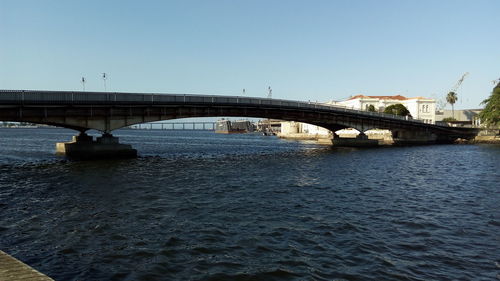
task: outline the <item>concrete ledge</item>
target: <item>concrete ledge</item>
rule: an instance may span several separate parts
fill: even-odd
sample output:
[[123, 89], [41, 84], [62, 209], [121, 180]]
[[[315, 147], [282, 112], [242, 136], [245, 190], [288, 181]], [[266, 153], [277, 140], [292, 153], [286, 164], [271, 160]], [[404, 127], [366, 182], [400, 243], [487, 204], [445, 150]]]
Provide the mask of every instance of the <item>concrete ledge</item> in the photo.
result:
[[39, 272], [27, 265], [11, 256], [0, 250], [0, 280], [5, 281], [54, 281], [53, 279]]
[[88, 159], [96, 159], [119, 158], [137, 158], [137, 150], [133, 149], [131, 145], [123, 144], [106, 144], [94, 142], [92, 143], [87, 143], [70, 142], [66, 143], [56, 143], [56, 155], [63, 155], [72, 158], [85, 160]]
[[334, 138], [333, 141], [333, 146], [346, 147], [375, 147], [379, 146], [379, 142], [378, 140], [368, 139], [346, 138]]
[[325, 136], [314, 134], [299, 133], [295, 133], [291, 134], [292, 133], [286, 134], [278, 133], [277, 135], [279, 138], [295, 140], [317, 140], [321, 138], [325, 138]]
[[85, 160], [89, 159], [101, 159], [124, 158], [137, 158], [137, 150], [133, 149], [131, 145], [125, 144], [120, 144], [117, 137], [114, 137], [109, 134], [105, 134], [101, 137], [98, 137], [96, 141], [95, 141], [89, 136], [83, 134], [73, 137], [73, 141], [64, 143], [56, 143], [56, 154], [66, 156], [70, 158]]

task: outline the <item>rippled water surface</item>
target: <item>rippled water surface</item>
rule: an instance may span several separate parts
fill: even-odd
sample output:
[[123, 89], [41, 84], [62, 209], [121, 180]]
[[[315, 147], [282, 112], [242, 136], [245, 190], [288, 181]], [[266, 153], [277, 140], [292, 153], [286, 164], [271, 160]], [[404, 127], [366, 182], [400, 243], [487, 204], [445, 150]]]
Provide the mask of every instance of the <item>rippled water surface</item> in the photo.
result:
[[339, 149], [254, 135], [219, 135], [209, 132], [124, 130], [116, 132], [123, 142], [131, 144], [139, 150], [140, 158], [131, 160], [76, 162], [54, 156], [55, 142], [69, 140], [73, 131], [58, 129], [0, 129], [0, 248], [56, 280], [496, 280], [500, 273], [500, 147], [492, 145], [451, 145], [364, 149]]

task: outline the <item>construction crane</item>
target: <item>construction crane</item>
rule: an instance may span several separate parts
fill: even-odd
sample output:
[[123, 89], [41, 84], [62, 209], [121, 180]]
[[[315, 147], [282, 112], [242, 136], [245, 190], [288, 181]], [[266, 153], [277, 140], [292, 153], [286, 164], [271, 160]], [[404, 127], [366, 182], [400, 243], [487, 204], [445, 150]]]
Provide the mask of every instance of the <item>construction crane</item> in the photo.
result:
[[456, 92], [460, 86], [463, 82], [465, 78], [469, 73], [470, 72], [467, 72], [462, 75], [462, 76], [457, 82], [454, 86], [449, 92], [451, 92], [456, 93]]
[[457, 91], [460, 86], [463, 82], [465, 78], [469, 73], [467, 72], [462, 75], [462, 76], [457, 82], [454, 86], [448, 93], [446, 97], [446, 101], [451, 104], [452, 108], [452, 116], [454, 119], [454, 104], [458, 99], [456, 91]]

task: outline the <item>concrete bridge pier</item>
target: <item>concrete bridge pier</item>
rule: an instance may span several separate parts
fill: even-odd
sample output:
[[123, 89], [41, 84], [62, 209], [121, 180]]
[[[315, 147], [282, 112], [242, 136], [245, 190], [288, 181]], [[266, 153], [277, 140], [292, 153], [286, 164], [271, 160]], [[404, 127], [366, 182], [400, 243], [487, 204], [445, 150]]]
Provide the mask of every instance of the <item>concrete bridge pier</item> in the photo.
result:
[[84, 132], [80, 132], [80, 134], [73, 137], [71, 142], [56, 143], [56, 154], [65, 156], [76, 159], [101, 159], [124, 158], [133, 158], [137, 157], [137, 150], [133, 149], [131, 145], [119, 143], [119, 138], [109, 133], [104, 133], [101, 137], [97, 137], [94, 142], [93, 137], [88, 135]]
[[437, 136], [431, 132], [414, 130], [415, 131], [407, 130], [394, 130], [393, 133], [393, 137], [394, 145], [419, 145], [434, 144], [437, 140]]
[[369, 139], [367, 135], [363, 132], [361, 132], [354, 138], [340, 138], [337, 134], [333, 133], [333, 146], [344, 147], [372, 147], [377, 146], [379, 145], [379, 141], [375, 139]]

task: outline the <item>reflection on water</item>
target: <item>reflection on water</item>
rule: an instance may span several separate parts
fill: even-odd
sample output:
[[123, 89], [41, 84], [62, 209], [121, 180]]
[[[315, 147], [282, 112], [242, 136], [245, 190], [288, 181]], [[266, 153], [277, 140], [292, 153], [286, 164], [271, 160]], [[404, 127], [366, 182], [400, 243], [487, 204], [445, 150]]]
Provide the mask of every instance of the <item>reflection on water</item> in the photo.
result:
[[253, 135], [218, 135], [207, 132], [118, 131], [118, 137], [138, 149], [141, 158], [129, 160], [75, 162], [54, 156], [54, 142], [70, 140], [74, 132], [58, 129], [0, 129], [0, 248], [57, 280], [378, 280], [493, 280], [499, 273], [500, 252], [498, 237], [500, 226], [498, 175], [500, 148], [496, 146], [431, 146], [371, 149], [338, 149]]

